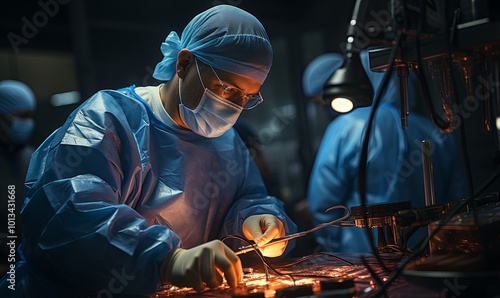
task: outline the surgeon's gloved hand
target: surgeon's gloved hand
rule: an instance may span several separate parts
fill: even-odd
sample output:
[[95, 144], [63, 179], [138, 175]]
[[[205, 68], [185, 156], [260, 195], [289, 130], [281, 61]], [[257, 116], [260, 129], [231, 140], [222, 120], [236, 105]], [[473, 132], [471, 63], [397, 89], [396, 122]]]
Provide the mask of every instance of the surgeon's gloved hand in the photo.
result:
[[241, 262], [239, 258], [229, 247], [219, 240], [214, 240], [190, 249], [184, 249], [178, 248], [172, 251], [163, 263], [160, 273], [163, 282], [171, 284], [180, 287], [191, 287], [198, 291], [204, 290], [205, 285], [210, 288], [214, 288], [222, 284], [223, 278], [220, 272], [222, 272], [229, 286], [235, 287], [242, 281], [243, 273]]
[[[253, 215], [245, 219], [242, 226], [243, 235], [249, 240], [253, 240], [258, 246], [261, 246], [276, 238], [280, 238], [285, 236], [285, 231], [283, 223], [278, 218], [273, 215], [267, 214], [262, 214], [258, 215]], [[264, 247], [259, 248], [260, 252], [267, 257], [277, 257], [282, 255], [286, 248], [288, 242], [284, 241]]]

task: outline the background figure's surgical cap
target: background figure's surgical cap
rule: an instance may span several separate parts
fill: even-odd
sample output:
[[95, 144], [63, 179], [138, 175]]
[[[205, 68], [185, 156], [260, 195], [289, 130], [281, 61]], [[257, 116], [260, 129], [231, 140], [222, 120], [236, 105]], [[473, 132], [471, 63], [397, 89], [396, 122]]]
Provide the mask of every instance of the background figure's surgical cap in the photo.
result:
[[5, 80], [0, 82], [0, 114], [4, 115], [13, 113], [19, 111], [34, 111], [36, 106], [36, 102], [35, 97], [31, 89], [25, 84], [21, 82], [13, 80]]
[[195, 16], [184, 29], [180, 39], [176, 32], [172, 31], [161, 45], [161, 50], [164, 56], [163, 60], [156, 66], [153, 77], [159, 80], [170, 80], [175, 75], [177, 56], [180, 50], [185, 48], [189, 50], [203, 63], [218, 69], [244, 76], [258, 81], [262, 84], [266, 78], [272, 64], [273, 52], [266, 32], [259, 20], [249, 13], [239, 8], [229, 5], [217, 5]]
[[305, 95], [310, 97], [322, 94], [324, 85], [329, 78], [337, 69], [341, 67], [344, 61], [343, 55], [336, 53], [326, 53], [317, 57], [310, 62], [304, 71], [302, 79], [303, 91]]

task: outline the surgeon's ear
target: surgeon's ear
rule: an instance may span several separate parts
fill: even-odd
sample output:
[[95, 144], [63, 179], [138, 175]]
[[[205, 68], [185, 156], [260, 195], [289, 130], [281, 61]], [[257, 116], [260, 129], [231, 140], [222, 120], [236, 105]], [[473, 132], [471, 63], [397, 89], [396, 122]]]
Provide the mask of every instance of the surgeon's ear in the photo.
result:
[[185, 78], [187, 72], [194, 61], [194, 56], [190, 51], [186, 49], [182, 49], [178, 54], [176, 66], [176, 72], [179, 77], [183, 79]]

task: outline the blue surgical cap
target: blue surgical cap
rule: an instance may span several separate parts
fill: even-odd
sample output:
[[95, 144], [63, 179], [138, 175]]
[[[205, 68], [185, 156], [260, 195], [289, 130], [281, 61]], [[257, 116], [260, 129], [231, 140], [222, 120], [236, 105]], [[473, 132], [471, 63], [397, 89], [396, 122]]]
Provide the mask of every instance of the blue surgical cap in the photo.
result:
[[25, 84], [21, 82], [13, 80], [5, 80], [0, 82], [0, 114], [4, 115], [13, 113], [19, 111], [34, 111], [36, 106], [36, 102], [35, 97], [31, 89]]
[[343, 55], [336, 53], [326, 53], [317, 57], [310, 62], [306, 68], [303, 74], [302, 81], [303, 87], [303, 91], [306, 96], [315, 96], [321, 94], [323, 91], [323, 87], [326, 82], [333, 73], [343, 64], [344, 60]]
[[195, 16], [184, 29], [180, 39], [176, 32], [172, 31], [161, 45], [161, 50], [164, 56], [163, 60], [156, 66], [153, 77], [159, 80], [169, 80], [175, 75], [177, 56], [180, 50], [185, 48], [191, 51], [197, 59], [209, 66], [256, 80], [262, 84], [266, 78], [272, 65], [273, 51], [266, 32], [259, 20], [249, 13], [239, 8], [229, 5], [217, 5]]

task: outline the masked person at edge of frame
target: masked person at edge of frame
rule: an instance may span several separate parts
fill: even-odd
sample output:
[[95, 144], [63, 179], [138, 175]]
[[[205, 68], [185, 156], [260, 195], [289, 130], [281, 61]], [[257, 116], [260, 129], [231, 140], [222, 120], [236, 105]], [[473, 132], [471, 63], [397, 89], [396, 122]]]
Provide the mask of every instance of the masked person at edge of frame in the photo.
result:
[[[19, 215], [22, 205], [22, 193], [26, 174], [31, 156], [35, 149], [30, 143], [30, 138], [33, 133], [35, 126], [36, 99], [33, 91], [28, 85], [23, 82], [15, 80], [4, 80], [0, 82], [0, 170], [1, 176], [0, 187], [5, 193], [0, 200], [0, 277], [10, 270], [10, 265], [12, 261], [11, 251], [18, 245], [20, 241], [15, 241], [15, 246], [11, 241], [16, 238], [7, 238], [8, 236], [17, 236], [20, 240], [21, 232], [21, 224]], [[16, 235], [11, 234], [12, 230]]]
[[[242, 110], [255, 107], [262, 99], [258, 91], [267, 76], [272, 62], [272, 48], [263, 25], [252, 15], [234, 6], [217, 5], [195, 16], [184, 29], [180, 38], [174, 31], [170, 33], [160, 48], [165, 58], [155, 67], [154, 78], [167, 82], [158, 86], [125, 88], [98, 92], [73, 112], [62, 127], [56, 130], [35, 152], [31, 161], [26, 182], [26, 201], [22, 211], [24, 234], [21, 252], [25, 260], [17, 264], [16, 279], [17, 291], [25, 297], [71, 297], [101, 294], [119, 290], [119, 295], [142, 295], [155, 292], [165, 283], [199, 290], [220, 286], [225, 278], [229, 286], [234, 287], [243, 280], [240, 258], [220, 239], [227, 235], [239, 235], [262, 245], [277, 237], [296, 232], [296, 226], [285, 213], [282, 201], [267, 195], [262, 179], [245, 146], [232, 127]], [[278, 257], [294, 245], [278, 243], [261, 249], [263, 256]], [[4, 278], [2, 288], [8, 284]]]
[[[409, 72], [408, 83], [408, 93], [411, 112], [408, 118], [408, 128], [402, 129], [400, 117], [400, 95], [399, 78], [394, 70], [383, 94], [375, 116], [368, 149], [367, 186], [367, 205], [405, 201], [410, 201], [413, 208], [425, 206], [423, 174], [421, 159], [421, 141], [428, 138], [431, 142], [436, 204], [456, 201], [467, 195], [466, 178], [459, 147], [452, 134], [442, 133], [432, 122], [428, 116], [419, 114], [416, 110], [419, 91], [419, 86], [415, 72]], [[328, 125], [319, 148], [311, 174], [307, 194], [308, 205], [314, 225], [333, 220], [343, 215], [342, 212], [331, 211], [325, 212], [328, 208], [338, 205], [343, 205], [349, 208], [360, 205], [358, 182], [359, 156], [366, 124], [369, 118], [371, 107], [363, 107], [338, 116]], [[371, 252], [366, 233], [363, 228], [353, 227], [327, 227], [314, 233], [315, 238], [324, 250], [332, 252]], [[369, 69], [369, 58], [367, 49], [360, 53], [362, 65], [373, 87], [374, 97], [381, 87], [385, 72], [374, 72]], [[410, 249], [425, 237], [426, 229], [422, 228], [408, 239]]]

